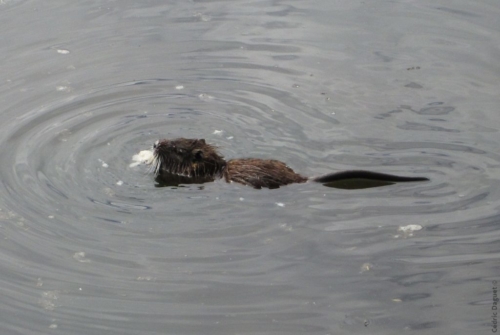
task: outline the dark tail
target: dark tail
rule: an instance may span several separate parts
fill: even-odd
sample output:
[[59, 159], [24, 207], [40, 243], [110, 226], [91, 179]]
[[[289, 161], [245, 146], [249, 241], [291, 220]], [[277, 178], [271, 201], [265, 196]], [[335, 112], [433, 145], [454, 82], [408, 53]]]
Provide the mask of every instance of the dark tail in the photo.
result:
[[424, 177], [413, 177], [399, 176], [363, 170], [348, 170], [350, 171], [345, 171], [328, 174], [311, 179], [316, 182], [322, 183], [330, 187], [346, 189], [357, 189], [375, 187], [390, 185], [399, 182], [408, 182], [429, 181], [429, 179]]

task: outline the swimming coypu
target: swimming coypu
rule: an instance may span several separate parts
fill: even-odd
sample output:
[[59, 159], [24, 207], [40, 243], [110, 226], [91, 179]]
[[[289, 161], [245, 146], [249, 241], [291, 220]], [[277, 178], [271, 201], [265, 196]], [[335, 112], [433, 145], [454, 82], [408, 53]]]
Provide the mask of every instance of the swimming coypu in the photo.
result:
[[[349, 179], [359, 179], [377, 182], [371, 186], [357, 187], [353, 188], [362, 188], [386, 185], [401, 182], [429, 181], [423, 177], [404, 177], [368, 171], [356, 170], [333, 173], [318, 177], [309, 178], [296, 173], [282, 161], [251, 158], [224, 160], [223, 156], [218, 153], [216, 147], [206, 143], [204, 139], [194, 139], [178, 138], [170, 140], [166, 139], [157, 141], [153, 147], [153, 159], [152, 164], [156, 178], [165, 184], [172, 185], [209, 182], [223, 178], [228, 182], [235, 182], [252, 186], [257, 189], [266, 188], [274, 189], [292, 183], [303, 183], [310, 180], [328, 185], [328, 184]], [[343, 189], [352, 187], [339, 187]]]

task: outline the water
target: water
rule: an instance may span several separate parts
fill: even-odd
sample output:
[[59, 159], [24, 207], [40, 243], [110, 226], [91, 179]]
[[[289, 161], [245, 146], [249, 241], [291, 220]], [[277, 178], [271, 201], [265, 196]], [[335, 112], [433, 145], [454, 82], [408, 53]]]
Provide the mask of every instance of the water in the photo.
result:
[[[0, 334], [374, 334], [464, 334], [492, 332], [493, 280], [499, 280], [499, 142], [500, 6], [495, 2], [377, 1], [133, 1], [51, 2], [0, 1], [1, 54], [0, 119], [1, 190], [0, 197]], [[251, 156], [284, 160], [297, 171], [309, 176], [353, 168], [429, 177], [432, 181], [353, 191], [332, 189], [309, 183], [261, 191], [222, 182], [176, 188], [158, 188], [145, 167], [129, 167], [133, 155], [150, 147], [159, 137], [199, 137], [217, 145], [227, 158]]]

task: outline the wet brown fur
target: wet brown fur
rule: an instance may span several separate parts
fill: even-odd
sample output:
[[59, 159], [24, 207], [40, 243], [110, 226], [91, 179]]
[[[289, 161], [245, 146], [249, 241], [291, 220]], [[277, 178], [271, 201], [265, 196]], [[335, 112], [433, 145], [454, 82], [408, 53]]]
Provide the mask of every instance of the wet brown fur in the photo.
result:
[[[154, 146], [154, 156], [153, 167], [156, 177], [176, 184], [183, 183], [201, 183], [208, 182], [223, 178], [228, 182], [235, 182], [252, 186], [257, 189], [264, 188], [276, 188], [293, 183], [305, 183], [309, 178], [296, 173], [282, 161], [251, 158], [237, 159], [225, 161], [222, 155], [218, 153], [217, 147], [206, 143], [204, 139], [194, 139], [178, 138], [173, 140], [164, 139], [156, 142]], [[388, 182], [423, 181], [429, 179], [418, 177], [402, 177], [367, 171], [346, 171], [325, 175], [311, 180], [323, 183], [355, 178], [388, 181]]]
[[235, 159], [227, 161], [227, 167], [224, 173], [224, 177], [227, 182], [237, 182], [246, 185], [250, 185], [258, 189], [263, 188], [278, 188], [285, 185], [293, 183], [301, 183], [305, 182], [309, 179], [296, 173], [283, 162], [275, 160], [268, 160], [249, 158], [244, 159]]

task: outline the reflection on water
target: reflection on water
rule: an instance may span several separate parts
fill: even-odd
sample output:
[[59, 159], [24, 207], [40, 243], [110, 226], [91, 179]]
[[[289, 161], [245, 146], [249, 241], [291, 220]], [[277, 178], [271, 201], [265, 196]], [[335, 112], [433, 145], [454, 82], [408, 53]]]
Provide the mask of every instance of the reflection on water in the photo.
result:
[[[457, 2], [443, 6], [428, 2], [365, 3], [349, 1], [277, 2], [247, 1], [153, 2], [111, 1], [71, 3], [20, 1], [0, 1], [3, 64], [0, 91], [1, 188], [0, 199], [0, 334], [349, 334], [353, 333], [398, 334], [407, 330], [420, 334], [491, 332], [491, 282], [498, 279], [499, 204], [498, 99], [498, 8], [485, 2]], [[297, 184], [276, 190], [258, 190], [222, 181], [179, 187], [158, 187], [146, 166], [130, 166], [132, 155], [149, 148], [158, 138], [199, 137], [218, 144], [226, 158], [251, 157], [282, 160], [308, 177], [355, 169], [431, 178], [429, 183], [399, 183], [384, 187], [350, 190], [328, 188], [316, 183]]]

